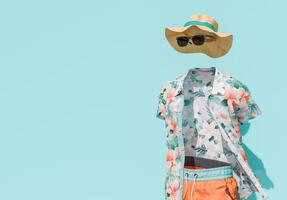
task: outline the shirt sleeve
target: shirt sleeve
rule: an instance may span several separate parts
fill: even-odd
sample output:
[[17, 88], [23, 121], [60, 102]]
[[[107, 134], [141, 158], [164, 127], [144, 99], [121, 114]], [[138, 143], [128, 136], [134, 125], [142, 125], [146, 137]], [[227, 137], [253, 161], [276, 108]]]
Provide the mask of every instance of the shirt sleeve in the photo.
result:
[[242, 84], [240, 88], [239, 87], [240, 91], [238, 102], [237, 111], [236, 110], [237, 114], [238, 121], [242, 124], [248, 122], [249, 120], [253, 119], [262, 114], [262, 112], [258, 105], [255, 101], [248, 87], [244, 84]]
[[158, 100], [156, 115], [157, 118], [165, 120], [163, 119], [165, 119], [166, 111], [166, 105], [165, 94], [166, 88], [163, 86], [161, 86], [160, 91], [158, 95]]

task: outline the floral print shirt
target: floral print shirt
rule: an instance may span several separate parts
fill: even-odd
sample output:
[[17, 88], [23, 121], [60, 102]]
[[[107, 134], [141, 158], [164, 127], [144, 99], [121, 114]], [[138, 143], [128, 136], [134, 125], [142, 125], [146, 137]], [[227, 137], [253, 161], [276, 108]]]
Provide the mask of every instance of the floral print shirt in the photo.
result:
[[230, 163], [233, 167], [234, 171], [234, 177], [237, 182], [239, 199], [246, 199], [254, 192], [259, 192], [265, 200], [267, 196], [249, 165], [247, 158], [242, 146], [242, 138], [239, 125], [245, 123], [263, 113], [254, 100], [247, 86], [235, 78], [220, 71], [215, 67], [209, 68], [190, 68], [188, 72], [165, 84], [160, 89], [156, 117], [165, 120], [166, 152], [166, 163], [165, 196], [165, 200], [182, 200], [183, 173], [184, 161], [185, 156], [194, 156], [217, 160]]

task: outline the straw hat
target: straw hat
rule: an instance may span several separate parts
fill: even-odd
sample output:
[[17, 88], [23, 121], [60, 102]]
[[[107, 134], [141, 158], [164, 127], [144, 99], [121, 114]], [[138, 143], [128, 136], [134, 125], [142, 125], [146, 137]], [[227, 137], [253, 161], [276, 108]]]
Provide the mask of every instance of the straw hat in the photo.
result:
[[[232, 44], [233, 38], [232, 34], [222, 33], [218, 32], [218, 24], [216, 20], [207, 15], [203, 14], [195, 14], [188, 18], [187, 22], [183, 26], [177, 27], [169, 27], [165, 29], [165, 35], [171, 46], [176, 50], [183, 53], [203, 53], [213, 58], [222, 56], [226, 54], [230, 49]], [[182, 47], [178, 45], [176, 38], [180, 36], [186, 36], [201, 35], [201, 34], [213, 36], [215, 38], [211, 41], [207, 41], [202, 45], [187, 44], [189, 45]]]

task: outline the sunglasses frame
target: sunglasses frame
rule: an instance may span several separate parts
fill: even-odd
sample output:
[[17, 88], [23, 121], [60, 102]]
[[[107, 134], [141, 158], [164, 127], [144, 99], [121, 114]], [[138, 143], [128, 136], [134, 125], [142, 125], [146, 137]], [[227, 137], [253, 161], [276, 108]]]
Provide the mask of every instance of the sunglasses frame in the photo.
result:
[[[188, 45], [188, 43], [190, 44], [194, 44], [194, 45], [199, 46], [203, 45], [205, 42], [209, 42], [214, 40], [215, 38], [214, 36], [205, 34], [196, 34], [198, 35], [188, 36], [180, 36], [176, 37], [177, 43], [178, 44], [178, 38], [187, 38], [188, 40], [186, 44], [187, 45], [181, 46], [179, 44], [180, 47], [184, 47]], [[194, 43], [193, 39], [194, 37], [198, 37], [199, 36], [203, 36], [204, 38], [204, 40], [202, 44], [196, 44]], [[192, 40], [192, 43], [188, 42], [191, 40]]]

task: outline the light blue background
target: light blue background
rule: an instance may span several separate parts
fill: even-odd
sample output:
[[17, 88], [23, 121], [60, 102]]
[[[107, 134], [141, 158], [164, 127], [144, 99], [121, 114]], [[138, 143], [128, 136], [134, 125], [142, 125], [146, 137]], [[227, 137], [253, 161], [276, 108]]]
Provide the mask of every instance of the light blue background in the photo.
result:
[[[244, 138], [245, 145], [253, 152], [248, 152], [251, 164], [268, 192], [271, 200], [281, 200], [285, 198], [287, 176], [285, 172], [287, 162], [286, 157], [286, 98], [287, 74], [286, 55], [287, 38], [286, 17], [286, 1], [232, 1], [226, 0], [184, 1], [135, 1], [131, 0], [113, 1], [30, 1], [11, 1], [0, 2], [0, 69], [0, 200], [112, 200], [117, 199], [134, 200], [164, 200], [165, 149], [164, 123], [155, 117], [157, 105], [157, 96], [161, 85], [186, 72], [189, 68], [215, 66], [222, 71], [235, 77], [248, 85], [254, 98], [264, 113], [252, 121], [248, 131]], [[233, 33], [234, 37], [233, 47], [227, 55], [221, 58], [213, 59], [203, 54], [181, 54], [171, 48], [164, 37], [164, 28], [168, 26], [181, 26], [189, 16], [196, 13], [205, 13], [215, 18], [219, 23], [219, 31]]]

